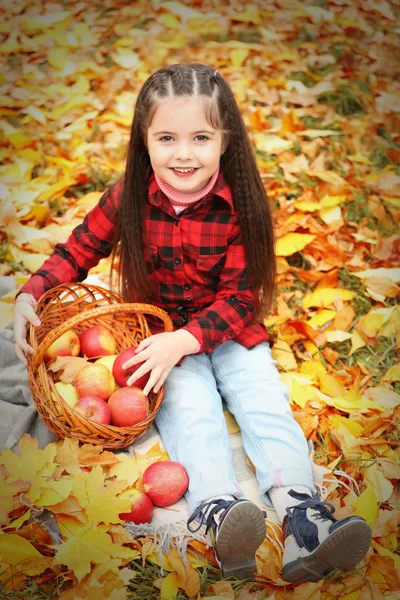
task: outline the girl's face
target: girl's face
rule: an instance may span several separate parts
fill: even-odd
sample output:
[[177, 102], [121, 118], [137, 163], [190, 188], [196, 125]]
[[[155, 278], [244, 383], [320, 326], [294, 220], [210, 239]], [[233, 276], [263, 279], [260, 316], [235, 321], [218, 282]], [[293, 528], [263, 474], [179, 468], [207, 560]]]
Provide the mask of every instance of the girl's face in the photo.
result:
[[[174, 99], [163, 100], [156, 111], [147, 133], [147, 146], [152, 167], [157, 176], [182, 193], [192, 193], [202, 190], [207, 184], [219, 165], [220, 157], [224, 150], [222, 146], [222, 135], [220, 131], [213, 128], [207, 123], [200, 98], [181, 97]], [[195, 169], [189, 175], [183, 175], [174, 169]]]

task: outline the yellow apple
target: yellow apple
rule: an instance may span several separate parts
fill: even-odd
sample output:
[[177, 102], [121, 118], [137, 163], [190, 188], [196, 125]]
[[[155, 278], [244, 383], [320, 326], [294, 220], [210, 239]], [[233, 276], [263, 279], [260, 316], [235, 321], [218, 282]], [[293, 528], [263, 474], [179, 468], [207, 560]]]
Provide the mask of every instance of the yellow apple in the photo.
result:
[[116, 354], [112, 355], [104, 356], [96, 360], [94, 364], [102, 364], [106, 366], [111, 372], [111, 374], [113, 370], [113, 366], [114, 362], [118, 355]]
[[57, 382], [55, 386], [58, 392], [65, 402], [72, 408], [73, 408], [78, 401], [78, 395], [76, 390], [73, 384], [69, 383]]

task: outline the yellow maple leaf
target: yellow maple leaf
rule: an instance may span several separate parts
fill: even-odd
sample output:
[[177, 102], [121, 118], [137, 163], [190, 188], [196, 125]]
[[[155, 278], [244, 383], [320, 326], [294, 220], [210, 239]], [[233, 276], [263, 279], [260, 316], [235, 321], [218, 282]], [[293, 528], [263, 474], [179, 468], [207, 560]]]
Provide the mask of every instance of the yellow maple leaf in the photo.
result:
[[54, 564], [62, 564], [68, 567], [69, 570], [73, 571], [79, 581], [91, 571], [91, 563], [102, 564], [113, 559], [121, 559], [115, 563], [116, 569], [128, 560], [132, 560], [139, 555], [138, 551], [114, 543], [105, 526], [92, 523], [71, 525], [71, 519], [68, 524], [68, 528], [63, 527], [63, 520], [59, 518], [58, 521], [62, 534], [66, 539], [62, 544], [52, 546], [55, 550]]
[[45, 557], [39, 553], [29, 541], [22, 537], [16, 534], [4, 533], [0, 537], [0, 560], [8, 565], [12, 565], [19, 572], [32, 576], [38, 575], [48, 568], [52, 566], [52, 559]]
[[56, 453], [56, 449], [53, 443], [47, 445], [43, 450], [38, 448], [38, 440], [25, 433], [19, 441], [19, 447], [20, 451], [18, 454], [13, 452], [9, 449], [5, 449], [0, 456], [0, 464], [4, 465], [10, 478], [22, 480], [31, 483], [30, 488], [26, 494], [26, 499], [34, 502], [40, 497], [42, 490], [47, 484], [46, 478], [52, 476], [55, 468], [54, 458]]
[[132, 486], [137, 480], [139, 476], [139, 470], [137, 462], [135, 457], [128, 456], [121, 453], [118, 457], [119, 463], [111, 466], [108, 471], [108, 476], [111, 477], [115, 476], [119, 480], [123, 480], [127, 482], [127, 485]]
[[[0, 522], [3, 523], [7, 520], [9, 512], [20, 505], [19, 499], [16, 495], [26, 491], [30, 487], [27, 483], [21, 479], [7, 478], [5, 466], [0, 466]], [[1, 455], [0, 460], [1, 462]]]
[[111, 523], [120, 524], [124, 522], [119, 518], [118, 513], [129, 512], [132, 504], [128, 499], [119, 498], [117, 495], [129, 486], [126, 481], [111, 480], [105, 483], [105, 476], [101, 466], [97, 466], [89, 472], [79, 470], [74, 476], [72, 493], [86, 512], [88, 520], [93, 523], [98, 523], [103, 522], [107, 524]]
[[45, 485], [43, 485], [41, 490], [42, 492], [40, 498], [35, 501], [35, 505], [39, 507], [48, 507], [61, 502], [68, 498], [71, 492], [73, 486], [72, 479], [64, 478], [57, 480], [48, 479]]

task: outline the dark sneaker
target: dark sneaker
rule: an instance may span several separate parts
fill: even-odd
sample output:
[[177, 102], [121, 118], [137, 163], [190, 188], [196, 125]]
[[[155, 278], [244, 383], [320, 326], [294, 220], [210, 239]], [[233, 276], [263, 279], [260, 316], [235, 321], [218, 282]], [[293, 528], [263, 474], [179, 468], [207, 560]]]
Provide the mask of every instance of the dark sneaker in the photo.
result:
[[289, 495], [299, 500], [304, 500], [301, 504], [286, 509], [287, 514], [284, 518], [282, 526], [285, 539], [285, 547], [283, 555], [283, 564], [282, 577], [285, 581], [293, 583], [310, 582], [316, 582], [327, 576], [333, 569], [346, 570], [351, 569], [361, 561], [366, 554], [370, 545], [372, 534], [370, 527], [362, 517], [352, 516], [338, 521], [333, 515], [335, 508], [331, 503], [321, 501], [318, 497], [300, 493], [290, 490]]
[[[248, 500], [231, 500], [217, 499], [200, 504], [190, 517], [187, 523], [188, 529], [193, 533], [199, 530], [204, 524], [206, 525], [205, 534], [210, 533], [214, 554], [224, 578], [232, 576], [240, 579], [253, 578], [256, 567], [255, 553], [264, 540], [266, 535], [265, 514], [252, 502]], [[198, 527], [194, 529], [190, 528], [191, 523], [196, 520], [199, 522]]]

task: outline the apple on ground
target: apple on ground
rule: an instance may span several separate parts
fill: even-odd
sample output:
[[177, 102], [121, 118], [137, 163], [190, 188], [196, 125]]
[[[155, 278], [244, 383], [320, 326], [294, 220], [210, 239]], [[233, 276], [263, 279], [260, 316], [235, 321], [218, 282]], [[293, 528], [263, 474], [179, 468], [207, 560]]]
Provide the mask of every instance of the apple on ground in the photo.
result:
[[76, 332], [71, 329], [63, 334], [56, 340], [50, 346], [46, 351], [43, 356], [44, 360], [47, 362], [59, 356], [78, 356], [80, 351], [80, 343], [79, 338]]
[[139, 490], [131, 489], [123, 492], [118, 496], [121, 498], [132, 500], [132, 506], [130, 512], [126, 513], [120, 513], [119, 516], [123, 520], [135, 523], [135, 524], [150, 523], [153, 517], [153, 504], [147, 494]]
[[107, 403], [101, 398], [94, 396], [83, 396], [74, 407], [75, 411], [86, 419], [102, 424], [110, 424], [111, 420], [111, 411]]
[[146, 419], [149, 413], [148, 399], [140, 388], [133, 386], [124, 386], [114, 392], [109, 398], [108, 403], [111, 410], [111, 423], [116, 426], [129, 427], [134, 425]]
[[103, 325], [97, 325], [84, 330], [79, 337], [81, 355], [90, 359], [115, 354], [117, 347], [117, 343], [115, 338], [111, 332]]
[[115, 390], [115, 381], [113, 376], [109, 369], [104, 364], [89, 363], [82, 367], [75, 376], [74, 383], [79, 398], [84, 396], [91, 395], [107, 400]]
[[[135, 355], [136, 347], [131, 347], [124, 350], [118, 354], [113, 366], [113, 375], [117, 384], [122, 387], [126, 386], [128, 378], [144, 363], [139, 363], [134, 365], [127, 369], [122, 369], [122, 365]], [[150, 377], [151, 371], [142, 376], [134, 382], [134, 386], [143, 389], [147, 383]]]
[[184, 494], [187, 490], [189, 483], [189, 479], [185, 469], [180, 463], [173, 461], [159, 461], [150, 465], [143, 473], [143, 487], [144, 491], [149, 497], [155, 506], [162, 507], [170, 506], [178, 501]]

